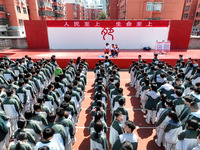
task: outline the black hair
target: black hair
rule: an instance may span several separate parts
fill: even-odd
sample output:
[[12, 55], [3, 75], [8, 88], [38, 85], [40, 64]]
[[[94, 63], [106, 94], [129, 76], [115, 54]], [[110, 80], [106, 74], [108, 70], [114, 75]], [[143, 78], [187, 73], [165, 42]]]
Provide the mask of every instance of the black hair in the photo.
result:
[[5, 91], [7, 92], [6, 93], [9, 98], [13, 93], [13, 89], [9, 89]]
[[[21, 132], [17, 135], [16, 139], [20, 141], [26, 140], [27, 138], [27, 133], [25, 132]], [[16, 145], [15, 150], [21, 150], [21, 144], [19, 141]]]
[[18, 82], [19, 87], [21, 87], [25, 84], [24, 80], [19, 80], [19, 84]]
[[101, 121], [99, 120], [103, 117], [103, 113], [101, 111], [97, 111], [95, 115], [94, 123], [95, 122]]
[[190, 103], [190, 108], [191, 108], [197, 111], [199, 108], [197, 103], [193, 101]]
[[177, 89], [176, 92], [175, 92], [178, 97], [181, 97], [183, 93], [184, 92], [180, 89]]
[[165, 103], [167, 99], [167, 95], [163, 93], [162, 95], [161, 93], [161, 100], [163, 108], [165, 108], [165, 106], [166, 108]]
[[116, 84], [115, 82], [115, 87], [118, 88], [120, 87], [120, 85], [118, 81]]
[[65, 94], [64, 97], [64, 101], [67, 103], [69, 103], [71, 99], [71, 96], [67, 94]]
[[180, 122], [179, 121], [178, 117], [175, 111], [171, 110], [168, 112], [168, 117], [169, 117], [176, 123]]
[[53, 128], [45, 128], [43, 132], [43, 138], [46, 140], [54, 135], [55, 132]]
[[157, 84], [152, 84], [151, 87], [153, 91], [157, 92], [158, 86], [157, 88]]
[[133, 147], [133, 145], [128, 141], [124, 141], [122, 144], [122, 146], [120, 150], [134, 150]]
[[37, 149], [39, 150], [49, 150], [51, 149], [47, 146], [43, 146], [39, 148]]
[[115, 111], [114, 116], [117, 117], [121, 115], [123, 113], [120, 111]]
[[43, 102], [45, 102], [44, 98], [39, 98], [38, 97], [37, 102], [41, 104]]
[[123, 88], [119, 88], [118, 90], [118, 94], [122, 94], [123, 92]]
[[34, 111], [38, 111], [36, 110], [41, 109], [41, 104], [39, 103], [35, 103], [34, 106]]
[[95, 135], [96, 140], [99, 136], [99, 133], [103, 130], [103, 126], [102, 122], [99, 121], [94, 124], [94, 129], [96, 133], [95, 134]]
[[131, 130], [132, 133], [136, 127], [134, 123], [131, 121], [129, 120], [125, 122], [125, 126], [126, 124]]
[[118, 102], [120, 106], [123, 106], [125, 103], [125, 99], [124, 98], [120, 98]]
[[190, 103], [194, 100], [193, 97], [186, 95], [188, 96], [184, 96], [184, 99], [185, 101]]
[[58, 107], [56, 110], [56, 114], [60, 117], [63, 117], [65, 113], [65, 111], [62, 107]]
[[56, 115], [55, 113], [49, 113], [51, 114], [47, 115], [47, 120], [49, 123], [53, 123], [55, 121]]
[[24, 115], [25, 119], [29, 120], [33, 115], [32, 111], [31, 110], [27, 110], [27, 112], [26, 110]]
[[25, 119], [21, 118], [17, 121], [17, 124], [18, 128], [23, 129], [25, 127], [26, 121]]
[[170, 99], [166, 99], [166, 103], [165, 101], [166, 105], [168, 105], [171, 109], [171, 110], [175, 111], [175, 107], [174, 102]]

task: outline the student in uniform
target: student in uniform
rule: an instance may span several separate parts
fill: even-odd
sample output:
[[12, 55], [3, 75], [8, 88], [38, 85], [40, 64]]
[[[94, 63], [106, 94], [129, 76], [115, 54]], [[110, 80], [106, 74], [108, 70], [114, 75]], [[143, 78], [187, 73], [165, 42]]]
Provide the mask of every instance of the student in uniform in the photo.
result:
[[30, 144], [27, 143], [27, 139], [28, 137], [26, 132], [20, 132], [17, 136], [16, 138], [18, 142], [17, 142], [13, 145], [10, 146], [9, 150], [33, 150], [33, 149]]
[[[125, 103], [125, 99], [124, 98], [120, 98], [118, 102], [119, 106], [118, 108], [114, 110], [113, 114], [116, 114], [114, 113], [120, 111], [121, 111], [123, 115], [123, 121], [121, 123], [123, 127], [125, 126], [125, 122], [130, 119], [129, 118], [128, 112], [124, 107]], [[115, 116], [113, 115], [112, 120], [116, 119], [115, 118]]]
[[102, 122], [98, 121], [100, 122], [96, 122], [94, 126], [94, 130], [96, 130], [91, 134], [90, 139], [90, 150], [97, 150], [95, 149], [102, 150], [109, 150], [109, 147], [108, 142], [106, 136], [105, 137], [103, 133], [102, 135], [103, 127], [103, 126]]
[[182, 99], [183, 91], [179, 89], [177, 91], [176, 89], [176, 93], [175, 91], [177, 97], [174, 101], [175, 108], [177, 116], [179, 116], [184, 108], [185, 106], [185, 104], [183, 98]]
[[110, 127], [110, 135], [109, 140], [111, 144], [111, 146], [113, 146], [117, 139], [119, 135], [123, 134], [124, 132], [121, 122], [123, 121], [123, 113], [119, 111], [118, 112], [114, 112], [116, 113], [114, 114], [116, 118], [115, 119], [112, 123], [112, 125]]
[[104, 55], [107, 55], [105, 54], [109, 55], [109, 43], [106, 43], [104, 51]]
[[39, 150], [40, 148], [44, 146], [48, 146], [50, 150], [64, 150], [64, 146], [60, 143], [57, 143], [57, 141], [53, 141], [53, 139], [55, 132], [53, 128], [46, 128], [43, 132], [43, 137], [41, 141], [36, 144], [36, 146], [35, 150]]
[[174, 150], [176, 145], [178, 142], [178, 134], [182, 131], [182, 127], [181, 123], [178, 118], [178, 117], [175, 112], [171, 110], [170, 112], [169, 110], [168, 116], [170, 119], [167, 125], [164, 130], [165, 134], [165, 139], [166, 143], [165, 148], [167, 150]]
[[167, 125], [167, 124], [170, 119], [168, 116], [169, 111], [171, 110], [175, 111], [175, 107], [173, 101], [169, 99], [168, 98], [165, 102], [165, 104], [166, 108], [162, 111], [161, 112], [159, 116], [157, 118], [156, 127], [156, 131], [157, 139], [156, 137], [155, 142], [160, 148], [161, 144], [163, 144], [163, 146], [165, 145], [164, 134], [164, 130]]
[[106, 123], [103, 118], [103, 113], [101, 111], [97, 111], [95, 115], [95, 118], [90, 122], [89, 129], [90, 134], [92, 134], [94, 131], [94, 127], [95, 123], [100, 121], [101, 123], [102, 121], [103, 127], [103, 131], [105, 132], [103, 132], [105, 135], [106, 137], [106, 133], [108, 130], [108, 128]]
[[54, 136], [52, 140], [55, 141], [56, 141], [61, 144], [59, 144], [60, 148], [64, 146], [65, 148], [65, 150], [71, 150], [72, 148], [71, 143], [71, 139], [69, 142], [68, 139], [68, 135], [66, 130], [63, 125], [56, 123], [56, 114], [52, 113], [48, 115], [47, 118], [49, 124], [44, 128], [53, 128], [55, 132]]
[[153, 125], [155, 123], [156, 115], [156, 107], [158, 103], [160, 100], [160, 94], [161, 93], [157, 92], [157, 86], [156, 84], [152, 84], [151, 86], [151, 90], [147, 93], [148, 98], [146, 103], [145, 108], [147, 110], [146, 121], [149, 125], [150, 123], [150, 119], [152, 122]]
[[9, 130], [6, 124], [6, 123], [2, 117], [0, 117], [0, 147], [2, 150], [6, 150], [6, 137], [8, 136], [9, 132]]
[[138, 138], [136, 134], [132, 132], [134, 131], [136, 126], [135, 125], [132, 121], [126, 121], [124, 129], [125, 133], [121, 134], [115, 143], [112, 148], [112, 150], [117, 150], [122, 148], [122, 144], [126, 141], [130, 142], [132, 144], [133, 148], [133, 150], [137, 150], [138, 142]]
[[179, 141], [176, 145], [176, 150], [190, 150], [197, 146], [198, 144], [197, 140], [197, 136], [198, 132], [197, 133], [198, 126], [198, 122], [195, 120], [190, 120], [187, 122], [188, 126], [187, 124], [187, 129], [183, 131], [180, 133], [179, 133], [178, 137]]
[[113, 43], [110, 50], [111, 51], [111, 55], [110, 56], [114, 57], [114, 53], [115, 47]]

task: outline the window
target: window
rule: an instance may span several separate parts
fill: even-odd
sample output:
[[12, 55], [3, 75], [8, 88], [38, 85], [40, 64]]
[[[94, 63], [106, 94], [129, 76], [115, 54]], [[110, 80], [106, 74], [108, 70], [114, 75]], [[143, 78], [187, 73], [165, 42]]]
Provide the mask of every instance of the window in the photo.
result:
[[78, 13], [74, 12], [73, 15], [76, 16], [77, 14]]
[[147, 2], [147, 6], [146, 10], [149, 11], [161, 11], [162, 9], [162, 3], [158, 2], [153, 3], [151, 2]]
[[0, 5], [0, 11], [5, 11], [5, 9], [4, 5]]
[[20, 26], [23, 26], [24, 24], [22, 19], [19, 19], [19, 22]]
[[160, 3], [156, 2], [158, 3], [153, 3], [153, 7], [152, 10], [155, 11], [161, 11], [162, 9], [162, 3]]
[[21, 10], [19, 6], [16, 6], [18, 14], [19, 13], [21, 13]]
[[185, 9], [185, 11], [189, 10], [190, 6], [186, 6]]
[[24, 6], [23, 9], [24, 14], [27, 14], [26, 8]]
[[197, 12], [196, 15], [196, 17], [199, 17], [199, 12]]
[[184, 18], [188, 18], [188, 13], [185, 13], [184, 16]]

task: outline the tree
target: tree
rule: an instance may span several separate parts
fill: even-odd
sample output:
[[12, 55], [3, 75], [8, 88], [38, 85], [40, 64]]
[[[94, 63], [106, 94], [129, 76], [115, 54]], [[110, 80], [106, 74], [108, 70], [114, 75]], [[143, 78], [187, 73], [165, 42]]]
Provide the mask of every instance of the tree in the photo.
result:
[[101, 11], [98, 17], [98, 20], [105, 20], [106, 18], [106, 12], [105, 11]]

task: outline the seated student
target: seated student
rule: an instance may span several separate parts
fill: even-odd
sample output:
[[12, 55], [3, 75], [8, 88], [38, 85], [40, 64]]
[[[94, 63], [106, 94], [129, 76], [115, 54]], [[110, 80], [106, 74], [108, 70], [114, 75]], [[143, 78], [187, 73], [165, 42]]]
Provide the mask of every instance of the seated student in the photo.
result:
[[103, 117], [103, 113], [101, 111], [97, 111], [95, 115], [95, 118], [90, 122], [89, 129], [90, 134], [92, 134], [94, 131], [94, 127], [95, 123], [100, 121], [101, 123], [102, 121], [103, 126], [103, 130], [105, 134], [106, 137], [106, 132], [108, 131], [106, 122], [104, 121]]
[[114, 55], [114, 57], [118, 57], [120, 51], [119, 48], [117, 44], [115, 44]]
[[51, 150], [64, 150], [64, 148], [63, 144], [59, 143], [56, 142], [58, 141], [54, 141], [53, 138], [55, 134], [55, 132], [53, 128], [46, 128], [43, 132], [43, 137], [41, 141], [36, 144], [36, 146], [35, 150], [39, 150], [40, 148], [44, 146], [48, 146], [50, 149]]
[[137, 150], [138, 142], [138, 138], [136, 134], [132, 132], [135, 130], [135, 124], [131, 121], [126, 121], [124, 129], [125, 133], [124, 133], [120, 135], [119, 136], [117, 140], [114, 145], [113, 144], [112, 150], [116, 150], [121, 149], [124, 142], [127, 141], [131, 143], [133, 147], [133, 150]]
[[187, 122], [188, 126], [187, 124], [187, 129], [183, 131], [180, 133], [179, 133], [178, 137], [179, 141], [176, 145], [176, 150], [190, 150], [194, 148], [194, 147], [198, 145], [197, 138], [198, 131], [197, 133], [198, 126], [198, 122], [195, 120], [190, 120]]
[[102, 135], [103, 127], [103, 126], [102, 122], [98, 121], [100, 122], [96, 122], [94, 125], [94, 129], [95, 131], [91, 134], [90, 139], [90, 150], [97, 150], [95, 149], [104, 150], [109, 150], [109, 147], [108, 142], [106, 136], [105, 137], [103, 133]]
[[27, 139], [28, 137], [26, 132], [20, 132], [17, 136], [16, 138], [18, 142], [17, 142], [13, 145], [10, 146], [9, 150], [33, 150], [30, 144], [27, 143]]
[[152, 84], [151, 86], [151, 90], [147, 93], [148, 98], [146, 103], [145, 108], [147, 110], [146, 121], [149, 125], [150, 123], [150, 119], [152, 122], [153, 125], [155, 123], [156, 115], [156, 108], [157, 104], [160, 100], [160, 94], [161, 93], [157, 92], [157, 86], [156, 84]]
[[115, 47], [113, 43], [110, 49], [111, 53], [110, 57], [111, 55], [113, 58], [114, 54]]
[[[118, 102], [119, 107], [114, 110], [113, 115], [114, 113], [115, 115], [115, 112], [121, 111], [123, 115], [123, 121], [121, 123], [123, 127], [125, 126], [125, 122], [130, 119], [129, 118], [128, 112], [124, 107], [125, 103], [125, 99], [124, 98], [120, 98]], [[115, 118], [115, 117], [114, 115], [112, 117], [112, 122]]]
[[122, 112], [118, 111], [119, 112], [115, 112], [115, 114], [114, 114], [116, 118], [115, 119], [112, 123], [112, 125], [110, 127], [110, 135], [109, 140], [112, 146], [113, 146], [117, 139], [119, 135], [123, 134], [124, 132], [121, 122], [123, 121], [123, 116]]
[[182, 130], [181, 122], [179, 121], [178, 117], [175, 112], [171, 110], [170, 112], [169, 110], [168, 116], [170, 119], [170, 120], [166, 126], [164, 130], [165, 134], [165, 138], [166, 144], [165, 146], [166, 150], [171, 150], [175, 149], [175, 147], [178, 141], [178, 135]]

